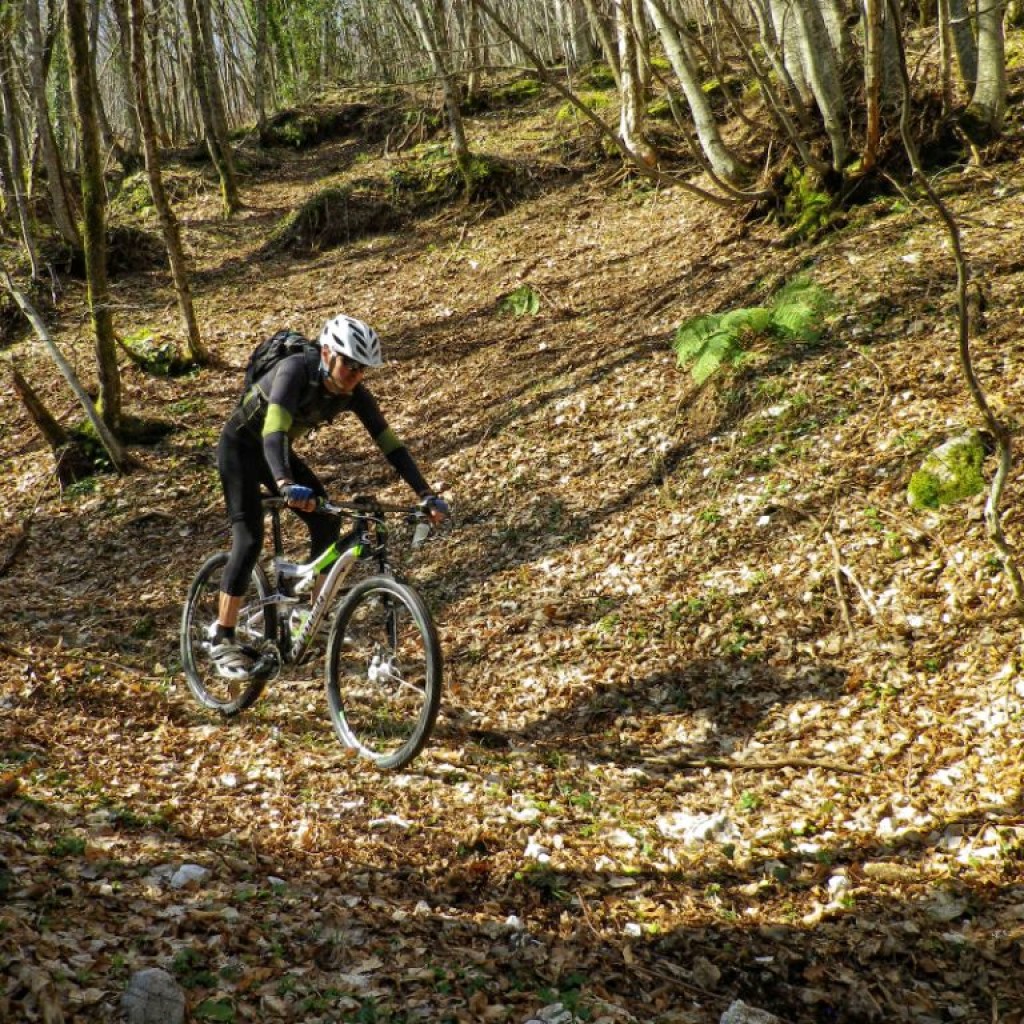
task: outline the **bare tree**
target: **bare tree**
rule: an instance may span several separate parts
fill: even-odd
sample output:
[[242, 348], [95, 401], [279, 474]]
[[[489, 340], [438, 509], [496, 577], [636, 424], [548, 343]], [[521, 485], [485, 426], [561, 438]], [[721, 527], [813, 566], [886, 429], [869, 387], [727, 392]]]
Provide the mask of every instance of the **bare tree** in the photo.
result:
[[0, 9], [0, 113], [6, 141], [6, 153], [11, 193], [16, 210], [23, 243], [30, 262], [33, 281], [39, 279], [39, 268], [37, 251], [25, 189], [26, 178], [21, 123], [13, 85], [14, 75], [14, 64], [11, 51], [11, 35], [13, 8]]
[[35, 109], [36, 129], [55, 225], [65, 241], [76, 248], [81, 248], [82, 241], [68, 189], [67, 178], [54, 135], [47, 96], [43, 33], [41, 27], [37, 0], [28, 0], [24, 7], [28, 32], [27, 45], [27, 69], [29, 77], [29, 91]]
[[145, 57], [145, 37], [143, 0], [129, 0], [129, 19], [131, 64], [136, 94], [136, 106], [149, 186], [160, 223], [168, 255], [179, 308], [185, 328], [189, 355], [194, 362], [208, 362], [208, 355], [203, 345], [193, 305], [187, 261], [181, 242], [179, 226], [163, 185], [155, 128], [149, 96], [148, 78]]
[[207, 148], [219, 176], [225, 213], [229, 216], [237, 211], [241, 204], [233, 158], [227, 133], [226, 121], [212, 45], [212, 28], [210, 23], [208, 0], [183, 0], [192, 52], [193, 80], [199, 104]]
[[458, 89], [453, 75], [446, 63], [447, 38], [442, 0], [411, 0], [415, 21], [435, 75], [441, 85], [448, 126], [452, 141], [453, 156], [465, 176], [469, 174], [471, 156], [466, 138], [464, 124], [459, 105]]
[[640, 13], [638, 0], [614, 0], [616, 20], [620, 82], [620, 111], [619, 132], [623, 143], [639, 162], [653, 167], [657, 161], [656, 154], [644, 134], [643, 126], [646, 104], [643, 72], [641, 66], [642, 60], [638, 43], [638, 24]]
[[686, 99], [702, 149], [715, 173], [728, 182], [738, 183], [747, 175], [747, 169], [725, 144], [699, 76], [695, 61], [685, 38], [676, 22], [669, 15], [662, 0], [646, 0], [647, 9], [658, 32], [667, 55]]
[[81, 168], [85, 263], [88, 285], [88, 297], [95, 340], [99, 385], [99, 408], [105, 422], [115, 432], [119, 429], [122, 412], [121, 387], [110, 302], [107, 269], [106, 216], [106, 191], [103, 176], [103, 165], [95, 103], [95, 84], [84, 0], [66, 0], [66, 17], [73, 100], [77, 117]]

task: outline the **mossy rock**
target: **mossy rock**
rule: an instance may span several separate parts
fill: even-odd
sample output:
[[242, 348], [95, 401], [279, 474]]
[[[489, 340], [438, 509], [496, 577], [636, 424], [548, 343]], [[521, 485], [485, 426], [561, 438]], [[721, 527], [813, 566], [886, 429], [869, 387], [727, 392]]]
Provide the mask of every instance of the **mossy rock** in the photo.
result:
[[327, 188], [318, 193], [282, 220], [262, 250], [264, 256], [286, 253], [296, 256], [306, 256], [350, 243], [360, 238], [395, 230], [403, 221], [403, 215], [385, 195], [358, 188]]
[[111, 202], [111, 210], [129, 215], [137, 215], [145, 212], [153, 207], [152, 197], [147, 176], [143, 171], [126, 177]]
[[411, 215], [426, 215], [450, 203], [463, 202], [492, 206], [500, 210], [507, 210], [522, 200], [536, 194], [544, 182], [565, 172], [563, 167], [546, 166], [541, 163], [511, 160], [493, 155], [473, 154], [465, 166], [460, 166], [446, 147], [433, 147], [418, 158], [404, 163], [391, 174], [390, 187], [394, 201]]
[[177, 346], [171, 341], [157, 339], [151, 330], [142, 329], [120, 340], [121, 347], [133, 362], [145, 372], [154, 376], [169, 377], [182, 376], [195, 368], [195, 364], [181, 353]]
[[647, 114], [650, 119], [658, 121], [662, 121], [673, 122], [675, 119], [671, 104], [667, 98], [663, 97], [652, 102], [647, 109]]
[[[121, 224], [108, 227], [107, 236], [107, 271], [112, 278], [133, 274], [168, 269], [169, 261], [165, 245], [161, 237], [156, 233], [147, 231], [132, 225]], [[48, 261], [62, 268], [73, 277], [80, 280], [86, 280], [85, 254], [83, 249], [75, 249], [61, 240], [56, 239], [45, 247], [45, 256]]]
[[[605, 93], [592, 90], [582, 90], [575, 95], [588, 110], [597, 111], [610, 106], [611, 98]], [[583, 114], [575, 104], [567, 102], [558, 109], [555, 116], [556, 122], [561, 124], [578, 122], [589, 123]]]
[[939, 446], [925, 458], [920, 469], [912, 475], [907, 492], [907, 500], [911, 507], [920, 510], [933, 510], [978, 495], [985, 489], [986, 483], [982, 470], [985, 453], [985, 445], [980, 431], [971, 429]]

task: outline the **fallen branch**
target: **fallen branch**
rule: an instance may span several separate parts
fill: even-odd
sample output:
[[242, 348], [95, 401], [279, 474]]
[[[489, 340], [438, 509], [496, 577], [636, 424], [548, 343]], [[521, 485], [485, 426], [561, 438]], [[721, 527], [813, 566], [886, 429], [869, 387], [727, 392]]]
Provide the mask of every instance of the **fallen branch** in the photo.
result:
[[824, 537], [831, 546], [835, 563], [838, 570], [853, 586], [873, 617], [877, 617], [878, 611], [867, 590], [860, 582], [849, 566], [842, 563], [840, 550], [829, 532], [825, 530]]
[[85, 411], [108, 455], [115, 470], [123, 475], [128, 464], [127, 453], [100, 416], [92, 400], [78, 379], [72, 367], [67, 363], [35, 308], [28, 299], [16, 286], [6, 268], [0, 262], [0, 273], [8, 290], [44, 345]]
[[830, 532], [826, 531], [824, 535], [833, 555], [833, 579], [840, 605], [841, 612], [847, 632], [851, 639], [855, 637], [855, 632], [853, 624], [850, 605], [843, 584], [843, 567], [839, 548]]

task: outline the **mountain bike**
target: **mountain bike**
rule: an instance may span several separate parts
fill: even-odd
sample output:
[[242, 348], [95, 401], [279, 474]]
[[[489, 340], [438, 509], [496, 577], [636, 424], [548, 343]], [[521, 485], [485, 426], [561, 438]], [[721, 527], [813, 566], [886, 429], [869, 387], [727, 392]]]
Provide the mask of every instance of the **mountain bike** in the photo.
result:
[[[263, 508], [270, 515], [273, 552], [270, 575], [260, 563], [253, 569], [236, 628], [236, 638], [257, 661], [250, 680], [226, 680], [217, 673], [209, 654], [218, 613], [221, 575], [229, 557], [225, 551], [207, 558], [190, 585], [181, 620], [180, 653], [187, 683], [194, 696], [205, 706], [229, 718], [252, 706], [283, 666], [309, 662], [323, 627], [329, 627], [325, 656], [327, 704], [335, 734], [345, 747], [387, 769], [403, 768], [417, 756], [428, 741], [441, 705], [442, 655], [436, 628], [425, 602], [411, 584], [396, 578], [388, 554], [388, 516], [399, 516], [414, 527], [412, 546], [417, 548], [430, 532], [430, 518], [425, 506], [386, 505], [371, 497], [361, 497], [348, 504], [321, 503], [321, 510], [352, 521], [351, 529], [311, 562], [286, 561], [281, 516], [284, 498], [264, 497]], [[376, 561], [372, 574], [350, 584], [347, 578], [360, 560]], [[321, 573], [327, 573], [312, 603], [307, 599]]]

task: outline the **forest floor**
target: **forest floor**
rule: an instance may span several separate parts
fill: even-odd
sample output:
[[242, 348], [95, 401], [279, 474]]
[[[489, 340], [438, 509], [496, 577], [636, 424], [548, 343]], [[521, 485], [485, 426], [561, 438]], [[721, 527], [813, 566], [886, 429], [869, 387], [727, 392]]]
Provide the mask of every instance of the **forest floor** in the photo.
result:
[[[226, 222], [208, 176], [178, 200], [205, 340], [223, 364], [169, 380], [124, 365], [126, 409], [171, 426], [160, 443], [132, 449], [146, 469], [59, 491], [50, 457], [18, 405], [6, 399], [0, 458], [8, 495], [0, 520], [0, 1020], [116, 1022], [126, 981], [140, 967], [164, 966], [187, 988], [190, 1020], [340, 1022], [571, 1020], [711, 1024], [737, 999], [791, 1022], [1016, 1022], [1024, 1020], [1024, 844], [1022, 627], [983, 521], [983, 496], [932, 514], [908, 508], [907, 481], [929, 449], [978, 421], [957, 366], [954, 263], [935, 216], [897, 194], [864, 206], [814, 245], [783, 247], [781, 227], [616, 175], [611, 164], [575, 173], [553, 141], [554, 104], [547, 103], [472, 118], [471, 144], [528, 163], [540, 184], [534, 195], [501, 208], [462, 204], [308, 257], [259, 255], [282, 217], [325, 185], [389, 174], [402, 157], [343, 138], [303, 151], [274, 150], [242, 182], [245, 210]], [[369, 382], [395, 427], [455, 508], [451, 523], [409, 563], [437, 615], [446, 658], [445, 708], [428, 750], [403, 774], [383, 774], [345, 755], [332, 735], [318, 666], [286, 671], [249, 713], [223, 723], [192, 700], [177, 665], [177, 621], [191, 575], [227, 538], [214, 450], [253, 344], [283, 325], [311, 333], [342, 309], [379, 328], [389, 361]], [[1009, 152], [1003, 162], [954, 168], [939, 180], [989, 304], [974, 350], [983, 384], [1011, 421], [1023, 407], [1024, 166]], [[685, 318], [759, 303], [802, 271], [836, 300], [817, 342], [754, 345], [750, 361], [696, 386], [669, 346]], [[404, 494], [355, 422], [337, 422], [304, 446], [333, 493]], [[118, 329], [179, 337], [167, 274], [158, 270], [114, 280]], [[91, 358], [80, 285], [67, 281], [56, 334], [86, 377]], [[8, 348], [64, 418], [76, 414], [55, 373], [25, 336]], [[1012, 541], [1024, 535], [1019, 469], [1007, 486], [1005, 526]], [[524, 284], [538, 297], [537, 313], [517, 315], [502, 301]], [[198, 887], [173, 888], [171, 875], [185, 863], [209, 869]]]

